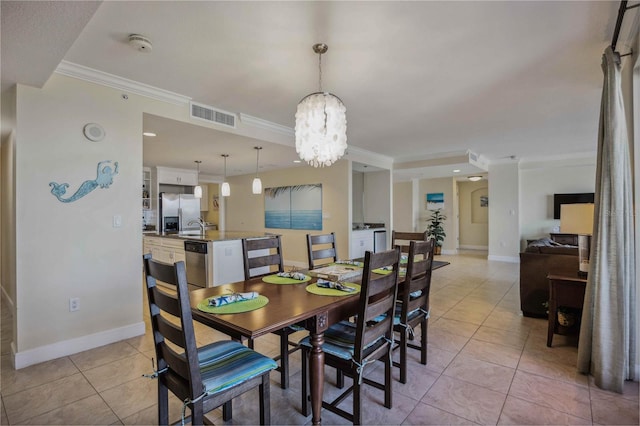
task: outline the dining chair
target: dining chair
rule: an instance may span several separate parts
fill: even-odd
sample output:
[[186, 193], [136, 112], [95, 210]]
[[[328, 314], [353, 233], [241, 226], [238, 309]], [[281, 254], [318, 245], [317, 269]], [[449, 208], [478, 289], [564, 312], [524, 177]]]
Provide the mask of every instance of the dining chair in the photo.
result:
[[[197, 348], [191, 311], [185, 265], [182, 260], [171, 265], [153, 260], [150, 253], [143, 256], [150, 315], [157, 361], [157, 370], [152, 376], [158, 379], [158, 408], [159, 424], [167, 426], [169, 418], [168, 390], [185, 403], [185, 407], [190, 408], [192, 425], [202, 425], [204, 414], [222, 405], [224, 421], [232, 419], [232, 399], [257, 387], [259, 392], [259, 410], [260, 424], [270, 424], [270, 372], [278, 365], [270, 358], [262, 355], [235, 341], [219, 341]], [[173, 294], [162, 289], [156, 285], [157, 281], [175, 285], [177, 293]]]
[[[242, 239], [245, 280], [284, 271], [284, 266], [281, 245], [281, 237], [278, 235], [266, 237]], [[298, 343], [288, 341], [290, 335], [303, 329], [294, 325], [286, 327], [273, 333], [280, 336], [280, 354], [272, 359], [281, 363], [277, 368], [281, 376], [281, 388], [286, 390], [289, 386], [289, 355], [299, 349]], [[253, 348], [254, 344], [253, 339], [249, 339], [249, 347]], [[257, 268], [267, 268], [268, 270], [263, 269], [256, 271]]]
[[428, 237], [427, 231], [421, 232], [404, 232], [392, 230], [391, 247], [399, 246], [401, 250], [401, 253], [408, 253], [409, 249], [409, 242], [414, 240], [417, 241], [427, 241]]
[[[338, 260], [337, 254], [335, 233], [331, 232], [330, 234], [312, 235], [307, 233], [308, 264], [310, 270], [328, 263], [335, 262]], [[317, 260], [324, 260], [324, 262], [316, 263]], [[326, 261], [328, 259], [331, 261]]]
[[[399, 286], [394, 323], [394, 331], [398, 333], [400, 338], [395, 340], [397, 344], [393, 349], [400, 349], [400, 361], [393, 364], [400, 368], [400, 383], [407, 383], [407, 347], [421, 350], [420, 361], [425, 366], [427, 362], [427, 334], [429, 314], [429, 298], [434, 248], [434, 240], [422, 241], [410, 241], [405, 279]], [[409, 342], [409, 337], [413, 338], [415, 329], [419, 324], [421, 329], [420, 346]]]
[[[367, 384], [384, 391], [384, 407], [392, 408], [392, 370], [393, 322], [398, 286], [397, 274], [400, 257], [399, 248], [377, 253], [366, 251], [356, 323], [342, 321], [328, 328], [324, 333], [323, 347], [325, 364], [331, 366], [353, 380], [353, 384], [331, 402], [322, 401], [322, 407], [351, 421], [355, 424], [362, 424], [362, 383]], [[309, 369], [309, 358], [312, 347], [308, 336], [300, 342], [303, 351], [302, 362], [302, 415], [309, 415], [310, 408]], [[385, 366], [384, 383], [379, 383], [364, 377], [365, 370], [377, 360], [383, 361]], [[353, 392], [353, 401], [352, 414], [337, 406]], [[387, 275], [375, 275], [372, 270], [392, 265], [393, 271]]]

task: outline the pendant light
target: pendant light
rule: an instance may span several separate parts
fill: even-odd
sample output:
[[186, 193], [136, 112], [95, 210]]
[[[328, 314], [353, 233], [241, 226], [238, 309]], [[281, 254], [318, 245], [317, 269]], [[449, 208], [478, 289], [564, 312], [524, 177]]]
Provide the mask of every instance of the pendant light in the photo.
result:
[[221, 188], [221, 196], [226, 197], [230, 196], [230, 186], [226, 179], [227, 175], [226, 173], [227, 169], [226, 165], [227, 161], [228, 154], [224, 154], [220, 155], [224, 158], [224, 179]]
[[313, 45], [313, 51], [319, 55], [319, 91], [308, 95], [301, 100], [297, 106], [295, 130], [296, 150], [300, 158], [314, 167], [319, 167], [329, 166], [342, 157], [347, 149], [346, 122], [346, 108], [340, 98], [328, 92], [322, 92], [322, 77], [321, 56], [328, 51], [328, 46], [323, 43]]
[[259, 158], [259, 153], [262, 148], [257, 146], [253, 148], [256, 150], [256, 176], [253, 180], [252, 189], [253, 194], [261, 194], [262, 192], [262, 183], [259, 177], [258, 178]]
[[196, 180], [198, 183], [194, 188], [194, 197], [200, 199], [202, 198], [202, 188], [199, 184], [199, 170], [199, 166], [201, 162], [200, 160], [194, 160], [197, 165], [197, 169]]

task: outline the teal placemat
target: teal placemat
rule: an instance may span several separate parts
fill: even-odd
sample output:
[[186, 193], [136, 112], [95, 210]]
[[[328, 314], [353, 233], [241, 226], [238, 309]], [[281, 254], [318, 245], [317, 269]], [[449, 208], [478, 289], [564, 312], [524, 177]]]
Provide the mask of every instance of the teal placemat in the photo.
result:
[[356, 294], [360, 293], [360, 285], [353, 283], [346, 283], [342, 283], [342, 284], [349, 287], [355, 288], [357, 290], [354, 292], [347, 292], [335, 289], [320, 287], [318, 287], [316, 283], [311, 284], [306, 287], [306, 291], [313, 294], [327, 296], [344, 296]]
[[240, 302], [236, 302], [217, 307], [211, 306], [209, 304], [209, 299], [205, 299], [198, 303], [197, 307], [200, 311], [217, 314], [230, 314], [247, 312], [261, 308], [265, 306], [269, 303], [269, 299], [266, 296], [260, 295], [257, 298]]
[[272, 275], [266, 276], [262, 278], [262, 282], [273, 284], [298, 284], [308, 282], [311, 280], [311, 276], [306, 275], [304, 280], [299, 280], [291, 278], [281, 277], [276, 274]]

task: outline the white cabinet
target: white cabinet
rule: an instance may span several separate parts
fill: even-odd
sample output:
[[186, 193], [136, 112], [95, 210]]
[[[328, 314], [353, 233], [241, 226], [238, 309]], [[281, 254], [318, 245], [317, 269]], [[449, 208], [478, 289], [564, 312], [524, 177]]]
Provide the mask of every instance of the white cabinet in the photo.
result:
[[352, 231], [351, 244], [351, 250], [350, 257], [351, 259], [364, 257], [366, 251], [374, 251], [374, 245], [373, 230], [359, 230], [357, 231]]
[[157, 167], [157, 180], [158, 184], [168, 184], [190, 186], [196, 186], [198, 183], [197, 172], [194, 170], [178, 169], [163, 167]]
[[143, 237], [143, 249], [144, 253], [152, 253], [152, 258], [161, 262], [172, 264], [179, 261], [185, 261], [186, 259], [184, 248], [184, 240], [158, 237]]
[[213, 241], [213, 285], [216, 286], [245, 280], [244, 279], [244, 271], [243, 256], [241, 240], [223, 240], [223, 241]]

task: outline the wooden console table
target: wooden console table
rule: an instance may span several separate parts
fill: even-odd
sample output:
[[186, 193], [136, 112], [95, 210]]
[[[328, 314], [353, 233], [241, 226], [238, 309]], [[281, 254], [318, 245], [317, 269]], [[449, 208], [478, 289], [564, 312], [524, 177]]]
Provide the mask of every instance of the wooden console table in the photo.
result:
[[[557, 321], [557, 310], [560, 306], [582, 310], [584, 301], [585, 290], [587, 279], [579, 277], [576, 270], [575, 275], [565, 274], [555, 274], [551, 273], [546, 277], [549, 281], [549, 306], [547, 346], [552, 347], [553, 333], [560, 334], [559, 325]], [[578, 318], [574, 326], [569, 327], [568, 333], [575, 332], [579, 334], [580, 324], [580, 318]]]

